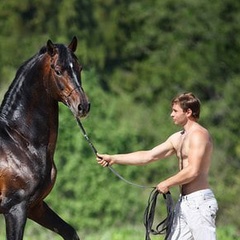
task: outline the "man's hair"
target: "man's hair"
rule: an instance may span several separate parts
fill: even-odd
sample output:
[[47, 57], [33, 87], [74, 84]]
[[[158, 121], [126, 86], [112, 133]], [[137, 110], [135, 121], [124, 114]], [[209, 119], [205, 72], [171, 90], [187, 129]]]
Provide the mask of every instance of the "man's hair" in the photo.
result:
[[180, 106], [183, 110], [185, 112], [189, 109], [191, 109], [192, 113], [192, 117], [196, 119], [196, 120], [199, 119], [200, 115], [200, 108], [201, 104], [200, 100], [196, 97], [191, 92], [189, 93], [184, 93], [177, 96], [172, 100], [172, 105], [175, 104], [179, 104]]

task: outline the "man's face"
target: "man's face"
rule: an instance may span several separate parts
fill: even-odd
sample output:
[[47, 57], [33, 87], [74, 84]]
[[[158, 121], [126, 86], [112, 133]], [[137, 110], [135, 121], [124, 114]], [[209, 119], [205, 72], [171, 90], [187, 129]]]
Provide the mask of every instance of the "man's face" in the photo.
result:
[[181, 108], [179, 104], [173, 104], [172, 107], [172, 111], [170, 115], [172, 117], [173, 121], [176, 125], [184, 126], [186, 124], [187, 120], [187, 112], [184, 112], [182, 108]]

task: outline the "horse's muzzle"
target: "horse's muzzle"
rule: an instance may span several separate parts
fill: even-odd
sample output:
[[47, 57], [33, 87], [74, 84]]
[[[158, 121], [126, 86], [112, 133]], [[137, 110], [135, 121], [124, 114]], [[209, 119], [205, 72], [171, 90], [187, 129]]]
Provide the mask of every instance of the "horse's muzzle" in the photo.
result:
[[87, 116], [88, 112], [89, 114], [91, 104], [89, 103], [91, 102], [88, 102], [84, 104], [80, 103], [78, 106], [78, 111], [80, 115], [78, 116], [83, 117]]
[[79, 118], [86, 117], [90, 110], [90, 104], [86, 95], [82, 89], [77, 88], [73, 90], [72, 90], [70, 94], [65, 98], [64, 102], [69, 108], [71, 110], [75, 117]]

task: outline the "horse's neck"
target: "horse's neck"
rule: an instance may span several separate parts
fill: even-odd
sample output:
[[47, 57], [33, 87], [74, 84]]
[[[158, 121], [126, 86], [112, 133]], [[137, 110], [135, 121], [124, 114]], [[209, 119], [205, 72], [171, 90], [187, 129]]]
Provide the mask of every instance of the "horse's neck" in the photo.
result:
[[[42, 81], [41, 71], [37, 71], [39, 72], [34, 74], [34, 78], [30, 78], [33, 74], [29, 72], [25, 74], [23, 73], [16, 78], [6, 94], [1, 107], [0, 114], [2, 118], [6, 121], [9, 127], [16, 130], [27, 139], [32, 142], [36, 141], [39, 142], [46, 143], [49, 141], [55, 141], [57, 136], [58, 120], [58, 105], [57, 101], [53, 100], [49, 95], [46, 90]], [[40, 76], [36, 76], [37, 73]]]

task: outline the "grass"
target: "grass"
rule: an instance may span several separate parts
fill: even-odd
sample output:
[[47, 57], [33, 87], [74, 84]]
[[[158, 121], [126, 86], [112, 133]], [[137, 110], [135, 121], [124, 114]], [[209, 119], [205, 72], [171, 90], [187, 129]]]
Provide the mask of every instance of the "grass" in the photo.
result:
[[[94, 231], [94, 229], [91, 229], [87, 231], [82, 230], [77, 232], [79, 232], [80, 239], [83, 240], [136, 240], [145, 239], [145, 231], [144, 226], [140, 225], [141, 226], [136, 226], [118, 227], [120, 228], [115, 227], [104, 229], [100, 231]], [[31, 239], [42, 240], [50, 239], [53, 240], [62, 240], [62, 238], [58, 235], [42, 227], [28, 219], [27, 224], [25, 230], [24, 236], [24, 240], [33, 240]], [[4, 220], [0, 218], [0, 239], [5, 239], [5, 225]], [[158, 237], [154, 236], [153, 235], [152, 240], [162, 240], [165, 238], [161, 237], [157, 236]]]
[[[145, 240], [145, 230], [143, 224], [138, 226], [134, 226], [114, 227], [103, 229], [100, 231], [94, 231], [94, 229], [86, 231], [79, 231], [79, 234], [82, 240], [141, 240]], [[24, 240], [30, 240], [34, 239], [39, 240], [44, 240], [48, 239], [55, 240], [62, 240], [62, 238], [56, 234], [50, 231], [45, 229], [42, 227], [31, 221], [28, 221], [26, 227], [24, 236]], [[231, 226], [218, 226], [217, 230], [218, 240], [236, 240], [240, 239], [240, 232], [235, 227]], [[6, 239], [5, 234], [5, 224], [3, 218], [0, 218], [0, 239]], [[151, 240], [163, 240], [165, 236], [151, 236]]]

